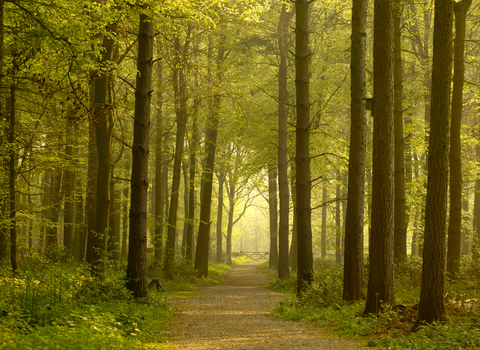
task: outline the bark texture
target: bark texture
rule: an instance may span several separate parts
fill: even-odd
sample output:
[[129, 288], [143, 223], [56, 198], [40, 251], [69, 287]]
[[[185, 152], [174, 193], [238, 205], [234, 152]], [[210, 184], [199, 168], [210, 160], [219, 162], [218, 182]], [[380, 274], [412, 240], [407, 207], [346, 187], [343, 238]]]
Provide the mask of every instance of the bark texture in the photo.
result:
[[345, 227], [344, 266], [343, 295], [343, 300], [357, 300], [361, 298], [361, 290], [363, 286], [363, 258], [364, 243], [363, 245], [365, 178], [366, 141], [367, 133], [367, 125], [365, 107], [366, 90], [365, 83], [366, 20], [367, 6], [367, 0], [354, 0], [352, 10], [352, 36], [351, 59], [351, 125], [349, 159], [347, 205]]
[[394, 262], [393, 250], [394, 236], [394, 84], [393, 67], [394, 63], [393, 20], [393, 0], [376, 0], [374, 4], [374, 90], [373, 113], [374, 122], [373, 141], [372, 197], [372, 206], [371, 229], [369, 252], [369, 276], [365, 314], [376, 313], [380, 310], [382, 303], [393, 305], [395, 301], [394, 290], [394, 276], [393, 272]]
[[444, 319], [445, 245], [446, 223], [448, 192], [448, 168], [451, 78], [452, 78], [452, 52], [453, 0], [435, 0], [432, 82], [431, 109], [431, 119], [428, 166], [423, 259], [421, 287], [418, 316], [415, 327], [424, 322], [428, 323]]
[[295, 63], [296, 71], [295, 75], [297, 119], [296, 130], [296, 205], [295, 209], [297, 214], [297, 295], [301, 295], [302, 291], [310, 285], [313, 280], [313, 264], [312, 241], [311, 218], [311, 194], [310, 171], [309, 139], [310, 135], [310, 111], [309, 88], [309, 63], [310, 55], [308, 35], [309, 33], [309, 2], [306, 0], [295, 0], [296, 16], [295, 37], [296, 35]]
[[146, 300], [148, 296], [147, 287], [147, 210], [148, 182], [149, 137], [150, 121], [150, 107], [152, 79], [154, 28], [153, 22], [146, 14], [140, 14], [140, 20], [138, 38], [138, 52], [136, 85], [135, 92], [135, 106], [134, 135], [132, 153], [131, 201], [130, 212], [130, 230], [127, 272], [127, 287], [136, 299]]

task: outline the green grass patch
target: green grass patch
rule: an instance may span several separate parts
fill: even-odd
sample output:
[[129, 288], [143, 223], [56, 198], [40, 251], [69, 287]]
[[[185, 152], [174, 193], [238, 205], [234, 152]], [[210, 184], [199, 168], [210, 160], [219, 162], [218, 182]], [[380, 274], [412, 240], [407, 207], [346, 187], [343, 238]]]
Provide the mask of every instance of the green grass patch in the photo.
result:
[[[274, 315], [298, 322], [312, 322], [320, 324], [330, 332], [358, 340], [375, 349], [444, 349], [449, 350], [480, 349], [480, 311], [478, 300], [478, 290], [480, 290], [480, 266], [475, 259], [465, 258], [462, 262], [461, 278], [455, 282], [447, 281], [445, 302], [446, 322], [422, 326], [412, 334], [411, 329], [416, 320], [421, 278], [421, 261], [417, 259], [410, 259], [395, 266], [395, 288], [397, 305], [393, 307], [385, 306], [378, 315], [363, 316], [365, 301], [347, 302], [342, 300], [343, 267], [330, 262], [315, 261], [315, 280], [311, 287], [299, 298], [293, 296], [278, 303], [273, 311]], [[275, 290], [286, 291], [295, 287], [295, 274], [286, 279], [272, 281], [269, 286]]]

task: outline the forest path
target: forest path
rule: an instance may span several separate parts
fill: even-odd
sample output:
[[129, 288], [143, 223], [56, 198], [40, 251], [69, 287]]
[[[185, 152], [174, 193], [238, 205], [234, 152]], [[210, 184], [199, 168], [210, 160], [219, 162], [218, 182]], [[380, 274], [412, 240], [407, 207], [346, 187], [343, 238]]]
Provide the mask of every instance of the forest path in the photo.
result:
[[291, 322], [269, 315], [275, 304], [286, 296], [272, 291], [265, 287], [269, 280], [268, 276], [258, 269], [259, 262], [248, 262], [241, 265], [236, 265], [228, 272], [224, 282], [218, 285], [200, 288], [198, 293], [184, 300], [174, 302], [177, 315], [176, 320], [172, 325], [173, 340], [168, 349], [253, 349], [258, 350], [275, 349], [320, 349], [325, 350], [358, 349], [365, 348], [358, 344], [345, 339], [322, 336], [321, 330], [309, 324]]

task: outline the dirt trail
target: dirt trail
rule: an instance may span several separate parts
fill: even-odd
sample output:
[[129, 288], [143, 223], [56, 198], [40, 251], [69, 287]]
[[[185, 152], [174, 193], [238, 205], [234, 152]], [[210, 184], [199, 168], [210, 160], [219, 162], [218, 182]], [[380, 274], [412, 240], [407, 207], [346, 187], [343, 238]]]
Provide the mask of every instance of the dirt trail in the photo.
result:
[[172, 326], [173, 342], [169, 349], [253, 349], [257, 350], [272, 349], [320, 349], [324, 350], [359, 349], [364, 348], [356, 343], [341, 338], [323, 337], [319, 329], [309, 324], [291, 322], [269, 315], [275, 304], [286, 296], [271, 291], [264, 287], [268, 281], [268, 277], [257, 269], [258, 263], [248, 262], [239, 266], [233, 266], [222, 284], [214, 286], [201, 288], [195, 296], [189, 298], [183, 302], [184, 306], [179, 306], [179, 301], [175, 302], [177, 313], [177, 320]]

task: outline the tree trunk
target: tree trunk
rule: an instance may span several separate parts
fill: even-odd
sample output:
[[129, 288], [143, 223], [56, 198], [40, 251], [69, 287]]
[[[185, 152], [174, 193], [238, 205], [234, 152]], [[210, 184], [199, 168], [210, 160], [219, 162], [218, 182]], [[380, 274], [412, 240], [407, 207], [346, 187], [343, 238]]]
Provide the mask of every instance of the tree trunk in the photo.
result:
[[394, 43], [393, 39], [394, 27], [393, 15], [394, 7], [393, 0], [374, 0], [374, 90], [373, 113], [374, 122], [373, 141], [372, 199], [372, 208], [371, 231], [369, 250], [369, 276], [365, 314], [380, 312], [381, 303], [394, 305], [395, 301], [394, 288], [394, 258], [393, 254], [394, 240], [394, 73]]
[[[208, 262], [210, 238], [210, 223], [211, 201], [213, 186], [213, 178], [219, 119], [221, 97], [220, 93], [216, 93], [213, 98], [212, 106], [209, 112], [207, 123], [207, 131], [205, 143], [206, 163], [204, 170], [204, 186], [201, 203], [200, 220], [197, 245], [196, 249], [195, 264], [199, 276], [208, 277]], [[225, 52], [225, 36], [221, 35], [218, 48], [217, 61], [217, 83], [221, 85], [222, 79], [222, 73], [221, 66], [224, 60]]]
[[[289, 261], [292, 271], [297, 271], [297, 219], [296, 210], [293, 211], [292, 234], [291, 244], [290, 248]], [[296, 188], [295, 184], [296, 178], [296, 172], [294, 163], [292, 163], [290, 167], [291, 172], [290, 173], [291, 188], [293, 208], [297, 207], [296, 206]]]
[[175, 99], [175, 110], [177, 121], [176, 144], [172, 179], [172, 183], [170, 203], [170, 208], [168, 218], [168, 224], [164, 264], [163, 271], [166, 278], [169, 279], [173, 278], [173, 271], [175, 258], [176, 240], [176, 228], [180, 181], [182, 159], [184, 151], [184, 144], [186, 128], [187, 114], [187, 106], [186, 83], [184, 60], [188, 46], [188, 41], [185, 42], [183, 55], [178, 51], [180, 45], [177, 37], [176, 65], [173, 70], [173, 75]]
[[[197, 150], [199, 143], [199, 132], [197, 120], [199, 101], [198, 97], [195, 97], [192, 116], [192, 142], [190, 150], [190, 167], [189, 169], [190, 173], [188, 191], [189, 189], [188, 204], [189, 208], [188, 212], [187, 229], [186, 260], [189, 264], [193, 264], [194, 260], [194, 230], [195, 208], [195, 186], [196, 164], [197, 163], [196, 158]], [[196, 78], [196, 86], [198, 89], [198, 82]]]
[[[95, 92], [94, 96], [95, 102], [94, 112], [96, 140], [98, 159], [98, 169], [96, 187], [95, 223], [94, 230], [89, 238], [92, 242], [93, 251], [91, 265], [93, 275], [98, 276], [104, 273], [105, 269], [104, 260], [107, 249], [110, 209], [110, 194], [111, 156], [111, 141], [113, 126], [113, 122], [111, 113], [108, 108], [107, 93], [109, 87], [107, 73], [103, 73], [95, 79]], [[113, 40], [109, 38], [105, 37], [103, 43], [102, 63], [110, 61], [113, 48]]]
[[327, 233], [327, 204], [326, 206], [327, 198], [327, 190], [325, 186], [322, 191], [322, 203], [323, 201], [322, 210], [321, 232], [321, 257], [323, 260], [326, 259], [327, 251], [326, 247], [327, 247], [326, 237]]
[[450, 145], [450, 154], [449, 158], [450, 172], [450, 211], [448, 228], [447, 269], [448, 276], [452, 279], [457, 279], [460, 271], [461, 240], [462, 212], [462, 179], [461, 138], [462, 104], [465, 65], [464, 60], [466, 15], [473, 0], [463, 0], [454, 3], [455, 28], [454, 51], [453, 84], [451, 114]]
[[335, 217], [336, 224], [335, 245], [335, 259], [337, 264], [341, 264], [342, 260], [341, 252], [342, 230], [341, 203], [342, 205], [341, 196], [341, 192], [342, 178], [340, 170], [337, 170], [336, 173], [337, 180], [336, 189], [336, 194]]
[[223, 207], [224, 194], [225, 172], [221, 171], [217, 177], [218, 179], [218, 189], [219, 187], [218, 202], [217, 216], [216, 237], [217, 240], [216, 245], [216, 263], [222, 263], [222, 247], [223, 235], [222, 231]]
[[148, 295], [147, 286], [147, 215], [148, 177], [149, 138], [150, 120], [150, 108], [152, 85], [153, 50], [154, 36], [154, 25], [152, 19], [141, 13], [138, 36], [138, 49], [137, 72], [135, 94], [135, 107], [134, 136], [132, 150], [131, 202], [130, 209], [130, 230], [127, 273], [127, 287], [136, 299], [147, 300]]
[[269, 266], [270, 268], [274, 268], [278, 266], [278, 212], [277, 189], [277, 173], [275, 168], [269, 167], [268, 171], [269, 185], [269, 221], [270, 243]]
[[[73, 152], [73, 144], [74, 140], [73, 129], [73, 125], [71, 120], [66, 120], [66, 135], [65, 158], [65, 168], [63, 180], [63, 189], [65, 198], [64, 211], [64, 246], [67, 253], [73, 257], [74, 249], [74, 239], [75, 217], [75, 193], [76, 175], [74, 170], [75, 162]], [[71, 107], [69, 107], [69, 113], [71, 113]]]
[[344, 265], [343, 292], [343, 300], [360, 300], [363, 284], [363, 247], [365, 179], [366, 148], [367, 126], [365, 107], [366, 90], [365, 81], [366, 20], [367, 12], [367, 0], [353, 0], [352, 17], [351, 78], [351, 126], [349, 156], [348, 185], [345, 230]]
[[[155, 259], [157, 261], [162, 261], [163, 255], [163, 231], [165, 200], [164, 200], [166, 191], [162, 182], [164, 150], [165, 146], [164, 141], [164, 130], [165, 124], [163, 112], [163, 68], [162, 61], [160, 60], [156, 63], [157, 67], [157, 74], [158, 78], [157, 85], [156, 117], [155, 140], [155, 231], [154, 235]], [[161, 56], [160, 44], [158, 43], [157, 55]]]
[[288, 252], [289, 218], [289, 197], [288, 174], [288, 165], [287, 161], [288, 157], [288, 112], [287, 108], [288, 96], [288, 67], [287, 63], [288, 59], [289, 35], [290, 23], [295, 11], [294, 7], [287, 13], [287, 4], [283, 2], [278, 27], [278, 41], [280, 61], [278, 81], [279, 91], [279, 101], [278, 106], [279, 122], [278, 133], [279, 131], [278, 150], [278, 175], [279, 197], [279, 245], [278, 268], [278, 275], [281, 280], [289, 275]]
[[435, 0], [432, 82], [431, 111], [431, 119], [428, 166], [427, 193], [425, 215], [425, 226], [421, 288], [418, 315], [415, 327], [425, 322], [441, 321], [444, 317], [445, 242], [448, 189], [448, 166], [450, 103], [450, 89], [452, 74], [452, 60], [451, 56], [453, 33], [452, 35], [453, 17], [453, 0]]
[[313, 263], [311, 217], [311, 202], [310, 165], [309, 143], [310, 129], [309, 72], [309, 62], [311, 53], [309, 47], [308, 37], [309, 29], [309, 0], [295, 0], [296, 18], [295, 34], [296, 38], [295, 57], [295, 64], [296, 70], [295, 74], [297, 121], [296, 128], [296, 156], [295, 160], [296, 168], [296, 199], [297, 203], [295, 208], [297, 216], [297, 286], [296, 291], [299, 296], [313, 282]]
[[394, 171], [395, 175], [394, 184], [395, 197], [394, 214], [394, 258], [398, 260], [405, 260], [407, 255], [406, 251], [407, 241], [406, 201], [405, 194], [404, 138], [403, 131], [403, 85], [401, 33], [401, 17], [403, 4], [399, 0], [395, 0], [394, 25], [394, 44], [395, 48], [394, 57], [394, 130], [395, 138]]
[[[10, 146], [9, 157], [9, 192], [10, 234], [10, 259], [12, 271], [16, 273], [18, 269], [17, 254], [17, 231], [16, 208], [15, 183], [16, 177], [15, 169], [16, 159], [16, 154], [14, 145], [15, 141], [16, 94], [15, 82], [10, 85], [9, 127], [8, 140]], [[15, 61], [14, 63], [13, 69], [14, 71], [12, 75], [15, 76]]]

